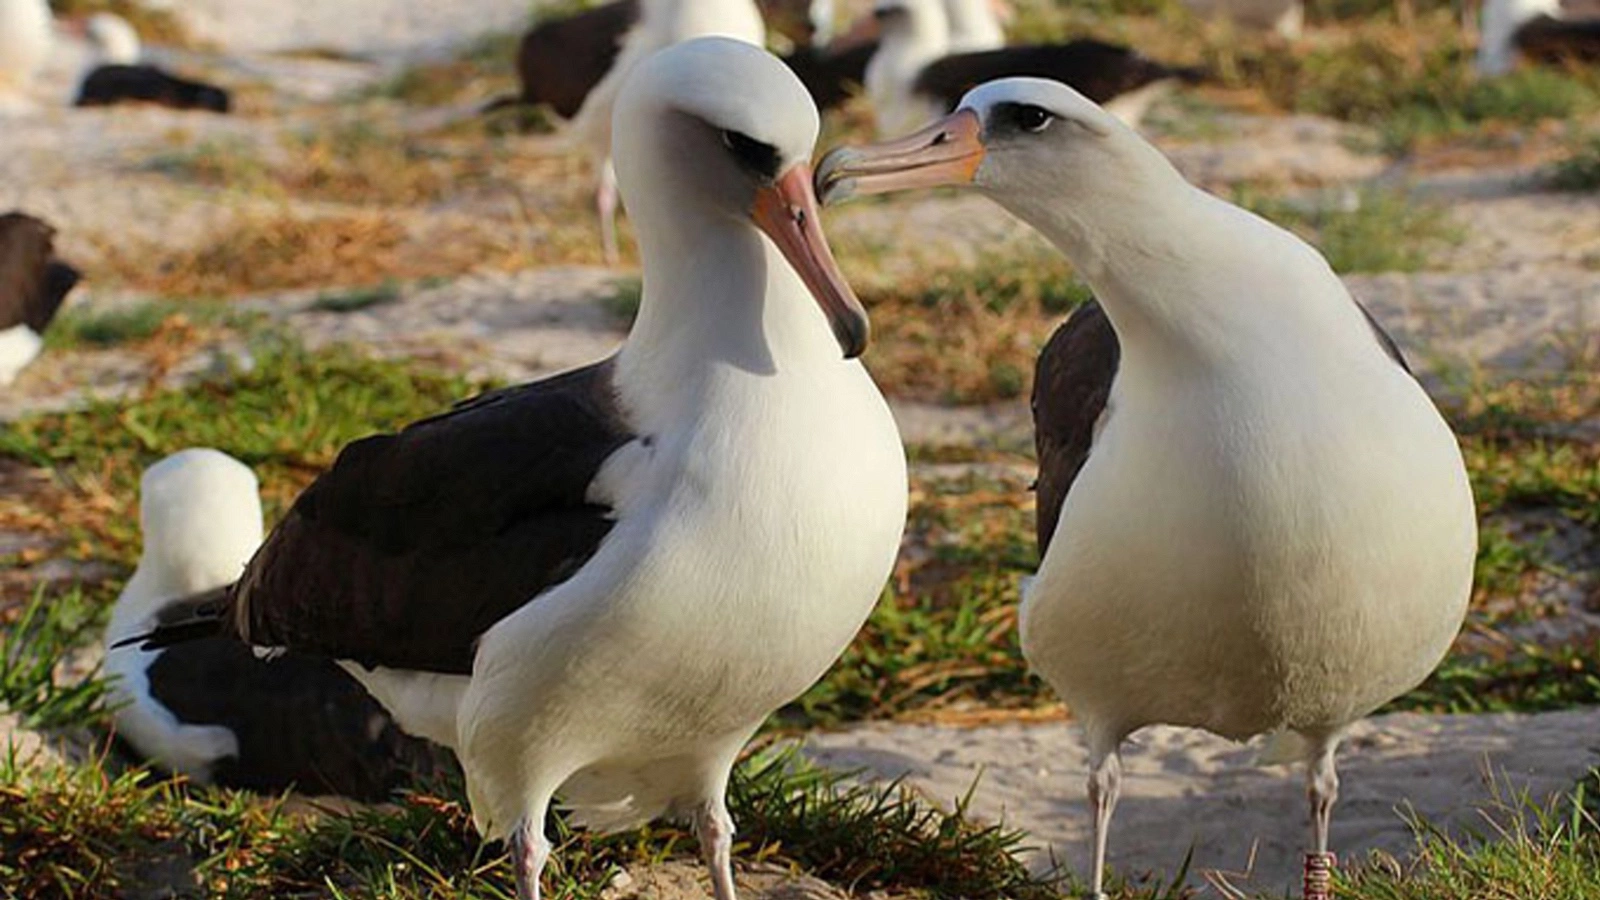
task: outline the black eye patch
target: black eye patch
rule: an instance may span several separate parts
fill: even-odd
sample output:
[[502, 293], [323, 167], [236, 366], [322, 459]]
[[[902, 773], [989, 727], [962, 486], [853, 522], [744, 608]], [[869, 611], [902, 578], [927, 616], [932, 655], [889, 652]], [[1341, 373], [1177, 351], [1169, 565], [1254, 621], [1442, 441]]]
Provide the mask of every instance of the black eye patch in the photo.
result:
[[751, 172], [770, 179], [777, 177], [781, 159], [776, 147], [732, 130], [722, 130], [721, 135], [722, 141], [741, 166]]
[[1005, 131], [1035, 133], [1043, 132], [1057, 117], [1048, 110], [1033, 104], [1015, 103], [1008, 103], [997, 104], [991, 112], [991, 126]]

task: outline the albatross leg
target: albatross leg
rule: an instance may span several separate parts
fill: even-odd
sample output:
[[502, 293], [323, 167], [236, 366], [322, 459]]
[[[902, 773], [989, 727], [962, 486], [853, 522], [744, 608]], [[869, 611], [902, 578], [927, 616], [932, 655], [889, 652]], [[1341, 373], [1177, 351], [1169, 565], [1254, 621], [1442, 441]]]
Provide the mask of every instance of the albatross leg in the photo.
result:
[[1312, 752], [1308, 760], [1307, 783], [1313, 849], [1305, 855], [1303, 897], [1307, 900], [1331, 900], [1331, 872], [1335, 865], [1335, 856], [1328, 850], [1332, 808], [1337, 800], [1339, 783], [1334, 758], [1338, 742], [1338, 736], [1309, 737]]
[[608, 157], [599, 165], [599, 181], [596, 194], [596, 205], [601, 231], [602, 245], [604, 261], [609, 265], [617, 264], [619, 258], [616, 229], [616, 211], [618, 204], [618, 191], [614, 167]]
[[1101, 741], [1091, 740], [1090, 771], [1088, 782], [1088, 796], [1094, 816], [1094, 853], [1092, 867], [1092, 900], [1105, 900], [1104, 885], [1105, 863], [1109, 826], [1120, 792], [1121, 771], [1118, 745], [1120, 741], [1111, 741], [1108, 746], [1101, 746]]
[[703, 856], [710, 872], [715, 900], [737, 900], [731, 865], [732, 841], [735, 829], [720, 792], [716, 797], [701, 804], [694, 817], [693, 827], [701, 844]]
[[518, 900], [540, 900], [540, 876], [550, 854], [551, 846], [543, 831], [543, 814], [537, 817], [529, 816], [519, 823], [508, 842], [509, 853], [513, 867]]

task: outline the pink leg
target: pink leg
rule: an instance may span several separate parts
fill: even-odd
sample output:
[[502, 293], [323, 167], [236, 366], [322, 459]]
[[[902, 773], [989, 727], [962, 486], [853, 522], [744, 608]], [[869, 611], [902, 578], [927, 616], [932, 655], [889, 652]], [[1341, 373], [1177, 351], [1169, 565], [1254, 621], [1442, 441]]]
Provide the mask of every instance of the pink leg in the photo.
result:
[[542, 831], [542, 814], [537, 820], [531, 816], [520, 823], [508, 841], [508, 849], [513, 867], [518, 900], [540, 900], [540, 876], [550, 854], [550, 844]]
[[702, 846], [702, 853], [710, 872], [715, 900], [738, 900], [731, 868], [731, 848], [735, 828], [720, 795], [717, 799], [704, 803], [697, 812], [694, 819], [694, 828]]
[[1105, 900], [1104, 886], [1105, 866], [1109, 826], [1120, 792], [1121, 771], [1119, 754], [1114, 743], [1110, 750], [1091, 749], [1088, 795], [1094, 817], [1094, 854], [1092, 866], [1092, 897], [1096, 900]]
[[1312, 850], [1306, 854], [1304, 872], [1303, 895], [1306, 900], [1331, 900], [1331, 876], [1337, 860], [1328, 849], [1332, 809], [1338, 797], [1339, 780], [1336, 771], [1334, 757], [1338, 742], [1338, 737], [1309, 738], [1313, 748], [1313, 755], [1308, 761], [1307, 786], [1312, 834]]
[[600, 225], [604, 260], [609, 265], [615, 265], [619, 258], [616, 231], [616, 212], [618, 204], [618, 194], [614, 169], [609, 159], [600, 164], [598, 188], [596, 195], [596, 204]]

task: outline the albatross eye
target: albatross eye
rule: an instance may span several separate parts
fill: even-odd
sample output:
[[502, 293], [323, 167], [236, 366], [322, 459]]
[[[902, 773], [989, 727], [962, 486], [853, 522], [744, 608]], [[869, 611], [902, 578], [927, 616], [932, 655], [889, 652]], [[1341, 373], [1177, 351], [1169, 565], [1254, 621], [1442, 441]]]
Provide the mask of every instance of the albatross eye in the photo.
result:
[[1032, 105], [1019, 105], [1016, 114], [1016, 120], [1020, 129], [1031, 133], [1039, 133], [1044, 131], [1054, 119], [1053, 115], [1043, 108]]
[[722, 130], [721, 135], [722, 142], [744, 169], [767, 178], [776, 178], [781, 156], [775, 147], [733, 130]]

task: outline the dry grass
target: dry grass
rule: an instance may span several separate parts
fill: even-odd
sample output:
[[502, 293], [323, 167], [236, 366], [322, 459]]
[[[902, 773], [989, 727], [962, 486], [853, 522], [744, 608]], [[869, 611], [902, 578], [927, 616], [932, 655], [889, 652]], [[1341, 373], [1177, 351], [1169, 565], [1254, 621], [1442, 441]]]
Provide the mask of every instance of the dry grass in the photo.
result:
[[156, 241], [104, 240], [99, 247], [101, 256], [95, 266], [97, 277], [128, 287], [167, 296], [203, 297], [297, 288], [325, 288], [377, 284], [389, 280], [452, 276], [483, 268], [511, 270], [541, 261], [535, 256], [536, 238], [513, 228], [497, 228], [466, 219], [417, 221], [415, 227], [399, 216], [355, 211], [305, 217], [282, 209], [266, 213], [242, 213], [194, 246], [171, 246]]

